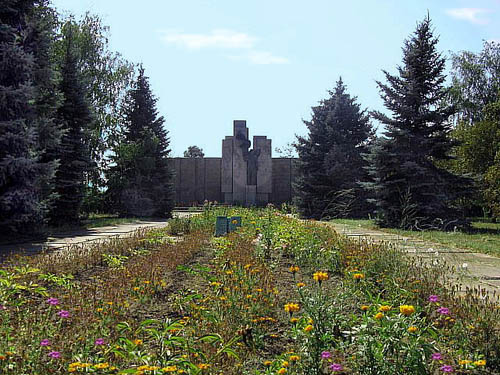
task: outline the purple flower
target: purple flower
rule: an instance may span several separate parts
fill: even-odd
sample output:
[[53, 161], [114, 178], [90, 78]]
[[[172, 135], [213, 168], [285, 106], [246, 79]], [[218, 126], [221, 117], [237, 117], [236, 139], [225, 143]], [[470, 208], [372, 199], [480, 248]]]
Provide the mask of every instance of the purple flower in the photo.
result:
[[56, 359], [61, 357], [61, 353], [57, 351], [52, 351], [47, 355], [50, 357]]
[[324, 359], [332, 358], [330, 357], [332, 356], [331, 352], [327, 351], [323, 351], [321, 354], [321, 358]]
[[2, 310], [6, 310], [7, 308], [2, 304], [0, 304], [0, 312]]
[[66, 318], [70, 317], [70, 312], [66, 310], [61, 310], [56, 314], [62, 318]]
[[450, 309], [443, 307], [439, 307], [441, 308], [438, 308], [437, 312], [443, 315], [448, 315], [450, 311], [448, 310]]
[[433, 353], [431, 357], [432, 360], [441, 360], [442, 358], [442, 354], [437, 352], [435, 353]]
[[57, 305], [59, 304], [59, 300], [56, 298], [52, 297], [50, 298], [46, 301], [46, 302], [50, 304], [51, 305]]
[[41, 339], [40, 345], [43, 346], [48, 346], [52, 343], [49, 342], [51, 341], [47, 339], [43, 339], [42, 341]]
[[445, 365], [441, 367], [440, 366], [440, 370], [447, 373], [452, 372], [453, 372], [454, 369], [453, 368], [451, 365]]
[[103, 338], [99, 338], [95, 340], [95, 345], [98, 346], [103, 345], [105, 344], [105, 340]]
[[430, 302], [434, 302], [432, 303], [439, 302], [440, 299], [438, 295], [430, 295], [428, 299], [429, 301]]
[[337, 363], [334, 363], [329, 366], [330, 370], [332, 370], [334, 372], [339, 372], [343, 370], [343, 366], [342, 365]]

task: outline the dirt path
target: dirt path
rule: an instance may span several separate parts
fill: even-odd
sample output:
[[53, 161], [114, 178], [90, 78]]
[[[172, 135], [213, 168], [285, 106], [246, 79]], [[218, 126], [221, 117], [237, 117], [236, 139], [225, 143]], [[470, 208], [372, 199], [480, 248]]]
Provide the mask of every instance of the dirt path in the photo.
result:
[[448, 264], [454, 266], [457, 270], [457, 280], [464, 292], [466, 288], [477, 288], [500, 294], [500, 258], [464, 249], [448, 247], [444, 245], [421, 240], [414, 238], [402, 236], [380, 230], [366, 229], [354, 225], [330, 223], [338, 233], [353, 239], [381, 242], [387, 242], [393, 244], [410, 255], [419, 257], [430, 261], [443, 260]]

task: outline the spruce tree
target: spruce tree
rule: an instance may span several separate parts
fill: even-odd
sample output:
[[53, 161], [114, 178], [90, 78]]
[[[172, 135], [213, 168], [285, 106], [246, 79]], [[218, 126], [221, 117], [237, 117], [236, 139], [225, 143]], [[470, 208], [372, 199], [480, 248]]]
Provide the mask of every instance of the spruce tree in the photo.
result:
[[468, 180], [452, 174], [440, 166], [440, 162], [450, 159], [450, 151], [454, 144], [449, 137], [451, 126], [448, 120], [454, 112], [453, 108], [444, 104], [447, 93], [443, 86], [445, 79], [445, 60], [436, 49], [438, 38], [433, 35], [430, 18], [428, 17], [418, 24], [413, 35], [403, 45], [403, 65], [398, 67], [398, 76], [384, 72], [388, 84], [377, 82], [386, 108], [392, 112], [392, 118], [380, 112], [374, 112], [373, 116], [386, 126], [386, 131], [368, 156], [371, 163], [369, 171], [373, 182], [366, 185], [375, 191], [379, 226], [383, 226], [410, 229], [436, 228], [451, 229], [464, 223], [459, 211], [454, 205], [457, 199], [463, 196], [469, 186]]
[[44, 220], [44, 211], [39, 194], [40, 181], [44, 174], [44, 165], [40, 162], [37, 150], [37, 129], [34, 124], [36, 115], [32, 105], [35, 95], [32, 83], [35, 64], [33, 57], [27, 47], [30, 31], [27, 20], [33, 12], [36, 2], [32, 0], [9, 0], [3, 2], [0, 8], [0, 233], [5, 234], [20, 232], [34, 232]]
[[158, 117], [156, 106], [157, 99], [152, 94], [148, 79], [144, 74], [144, 70], [141, 65], [139, 74], [134, 86], [128, 93], [124, 106], [124, 121], [123, 125], [124, 135], [122, 142], [115, 148], [113, 159], [114, 165], [108, 173], [109, 185], [108, 194], [115, 207], [122, 215], [143, 216], [170, 217], [174, 204], [173, 173], [169, 166], [168, 159], [170, 151], [168, 133], [164, 126], [165, 121], [163, 116]]
[[369, 118], [357, 102], [357, 98], [349, 95], [343, 82], [339, 79], [334, 90], [329, 92], [330, 97], [320, 102], [320, 105], [312, 108], [313, 113], [311, 121], [304, 121], [310, 133], [305, 137], [298, 137], [295, 146], [299, 156], [298, 170], [299, 175], [296, 187], [298, 198], [297, 203], [302, 216], [319, 219], [337, 217], [356, 216], [360, 217], [366, 214], [370, 208], [365, 196], [358, 183], [366, 178], [364, 168], [365, 164], [362, 154], [365, 150], [368, 142], [373, 133]]
[[77, 64], [78, 59], [73, 44], [73, 35], [70, 31], [66, 40], [65, 51], [65, 57], [61, 72], [60, 90], [63, 96], [63, 102], [58, 111], [58, 117], [64, 132], [57, 156], [60, 164], [56, 175], [55, 185], [58, 196], [51, 214], [51, 219], [55, 224], [68, 223], [78, 223], [84, 192], [85, 174], [89, 167], [90, 161], [84, 135], [92, 121], [91, 111], [86, 100], [86, 93]]

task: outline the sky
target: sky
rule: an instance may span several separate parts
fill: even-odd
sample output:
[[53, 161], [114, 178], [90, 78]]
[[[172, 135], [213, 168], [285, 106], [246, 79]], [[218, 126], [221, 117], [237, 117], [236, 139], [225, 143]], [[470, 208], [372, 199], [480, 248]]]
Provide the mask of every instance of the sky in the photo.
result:
[[171, 141], [172, 156], [181, 156], [189, 145], [202, 147], [207, 157], [221, 157], [222, 138], [232, 134], [232, 120], [246, 120], [250, 135], [264, 135], [272, 139], [273, 149], [294, 142], [296, 134], [305, 135], [307, 130], [302, 120], [311, 120], [311, 108], [326, 98], [340, 76], [346, 85], [348, 93], [357, 98], [363, 109], [385, 111], [376, 82], [385, 80], [381, 69], [394, 73], [402, 60], [402, 46], [428, 12], [439, 40], [438, 48], [445, 57], [464, 50], [480, 52], [484, 41], [500, 41], [500, 0], [215, 0], [51, 0], [58, 11], [79, 17], [88, 11], [99, 15], [110, 28], [110, 49], [119, 53], [129, 61], [143, 64], [154, 94], [158, 99], [158, 110], [165, 118]]

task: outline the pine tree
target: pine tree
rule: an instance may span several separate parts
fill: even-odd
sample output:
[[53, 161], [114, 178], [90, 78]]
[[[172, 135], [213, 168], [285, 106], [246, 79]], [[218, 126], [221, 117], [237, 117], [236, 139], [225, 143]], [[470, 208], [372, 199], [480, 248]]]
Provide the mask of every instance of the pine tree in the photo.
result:
[[368, 142], [373, 133], [369, 118], [357, 102], [357, 98], [349, 95], [343, 82], [339, 79], [334, 91], [329, 91], [330, 97], [320, 102], [320, 105], [312, 108], [313, 113], [311, 121], [304, 121], [309, 131], [308, 137], [298, 137], [295, 146], [299, 156], [299, 177], [296, 187], [298, 194], [298, 206], [303, 216], [319, 219], [335, 217], [362, 216], [370, 209], [362, 190], [358, 183], [366, 178], [364, 170], [365, 162], [361, 155], [365, 150]]
[[168, 165], [169, 149], [169, 142], [168, 133], [163, 125], [165, 121], [163, 116], [158, 117], [156, 106], [157, 99], [153, 95], [150, 88], [148, 79], [144, 74], [144, 69], [140, 67], [138, 77], [134, 88], [129, 91], [124, 106], [124, 139], [114, 151], [113, 161], [115, 165], [111, 168], [108, 174], [109, 182], [108, 194], [115, 207], [124, 215], [170, 217], [174, 204], [173, 173]]
[[403, 45], [403, 65], [398, 67], [398, 77], [384, 71], [388, 84], [377, 82], [386, 108], [393, 113], [392, 118], [380, 112], [374, 112], [373, 116], [386, 126], [385, 136], [372, 150], [368, 157], [371, 163], [370, 172], [373, 182], [366, 185], [375, 191], [379, 225], [412, 229], [431, 227], [451, 229], [464, 223], [458, 209], [452, 204], [463, 195], [469, 186], [468, 180], [452, 174], [439, 166], [439, 163], [450, 158], [450, 151], [454, 144], [448, 136], [452, 125], [447, 121], [454, 112], [453, 108], [444, 104], [447, 93], [443, 86], [445, 79], [445, 60], [436, 49], [438, 38], [433, 36], [429, 16], [418, 24], [415, 32]]
[[29, 20], [29, 25], [31, 29], [30, 37], [26, 41], [27, 48], [32, 54], [34, 58], [33, 80], [34, 92], [34, 109], [36, 118], [34, 124], [37, 134], [38, 152], [43, 168], [40, 181], [39, 195], [45, 211], [49, 211], [57, 197], [55, 190], [55, 174], [59, 163], [57, 159], [58, 149], [62, 138], [63, 132], [60, 122], [57, 118], [57, 111], [61, 103], [62, 98], [59, 90], [55, 64], [52, 58], [54, 42], [56, 38], [55, 33], [57, 26], [57, 16], [54, 10], [48, 6], [48, 1], [40, 0]]
[[39, 156], [37, 152], [37, 129], [34, 124], [36, 115], [32, 105], [35, 97], [34, 87], [31, 83], [35, 66], [33, 57], [26, 45], [30, 32], [27, 21], [28, 17], [33, 13], [36, 2], [32, 0], [8, 0], [3, 2], [0, 8], [0, 189], [0, 233], [5, 234], [19, 232], [34, 232], [44, 220], [44, 209], [41, 203], [39, 193], [40, 180], [44, 177], [44, 165], [39, 160]]
[[[89, 160], [88, 149], [85, 143], [84, 133], [89, 127], [92, 121], [91, 111], [86, 100], [86, 94], [77, 64], [77, 57], [74, 49], [72, 32], [70, 31], [66, 40], [65, 53], [65, 59], [62, 67], [61, 76], [60, 90], [64, 98], [61, 106], [58, 111], [58, 117], [65, 132], [57, 155], [60, 163], [56, 176], [55, 184], [58, 196], [51, 214], [51, 219], [55, 224], [68, 223], [78, 223], [84, 192], [85, 173], [89, 167]], [[73, 27], [69, 23], [68, 27]]]

